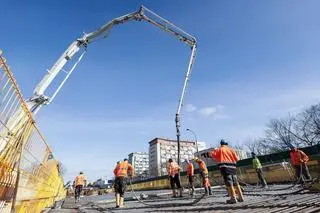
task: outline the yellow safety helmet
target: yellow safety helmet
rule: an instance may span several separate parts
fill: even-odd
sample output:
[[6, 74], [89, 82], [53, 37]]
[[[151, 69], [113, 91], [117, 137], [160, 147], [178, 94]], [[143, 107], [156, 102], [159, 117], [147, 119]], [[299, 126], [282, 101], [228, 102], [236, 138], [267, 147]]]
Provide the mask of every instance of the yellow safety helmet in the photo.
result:
[[200, 159], [197, 157], [196, 157], [192, 160], [197, 161]]

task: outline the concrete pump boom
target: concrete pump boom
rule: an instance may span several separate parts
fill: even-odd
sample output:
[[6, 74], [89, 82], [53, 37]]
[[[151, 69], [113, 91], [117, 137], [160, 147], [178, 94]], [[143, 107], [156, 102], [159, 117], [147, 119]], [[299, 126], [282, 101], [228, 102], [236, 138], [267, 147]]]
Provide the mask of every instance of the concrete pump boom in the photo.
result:
[[[87, 48], [88, 44], [102, 37], [106, 37], [108, 33], [112, 28], [113, 26], [131, 21], [146, 21], [162, 29], [180, 40], [190, 46], [192, 50], [191, 55], [181, 94], [179, 101], [175, 119], [176, 125], [178, 145], [178, 164], [180, 161], [180, 121], [179, 117], [187, 84], [195, 58], [196, 46], [196, 39], [192, 36], [170, 22], [143, 6], [142, 5], [138, 11], [116, 18], [110, 21], [97, 30], [88, 34], [86, 34], [72, 43], [51, 68], [34, 90], [33, 95], [27, 102], [29, 108], [33, 114], [37, 113], [41, 106], [51, 103], [79, 62], [82, 58]], [[51, 97], [45, 95], [44, 93], [58, 74], [62, 71], [64, 67], [82, 48], [84, 50], [77, 61], [67, 73], [67, 74]]]

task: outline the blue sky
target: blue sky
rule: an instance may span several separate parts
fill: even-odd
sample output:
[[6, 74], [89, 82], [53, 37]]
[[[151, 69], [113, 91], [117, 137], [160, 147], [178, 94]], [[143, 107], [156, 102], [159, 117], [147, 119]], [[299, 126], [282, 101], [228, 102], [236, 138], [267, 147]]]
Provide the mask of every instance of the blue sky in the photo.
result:
[[[225, 138], [234, 143], [240, 143], [249, 137], [261, 136], [269, 119], [285, 116], [289, 113], [296, 113], [305, 107], [318, 102], [320, 98], [319, 71], [320, 46], [319, 1], [288, 1], [284, 0], [256, 1], [93, 1], [41, 1], [23, 2], [4, 0], [1, 4], [0, 18], [1, 22], [0, 39], [5, 55], [26, 98], [30, 96], [35, 86], [72, 41], [82, 36], [83, 32], [91, 32], [111, 19], [136, 10], [142, 4], [176, 24], [186, 31], [196, 36], [199, 44], [197, 56], [181, 117], [183, 138], [192, 139], [191, 135], [183, 130], [191, 127], [198, 135], [199, 140], [206, 141], [208, 146], [217, 144], [220, 138]], [[91, 180], [101, 177], [110, 176], [115, 162], [135, 151], [148, 151], [148, 141], [155, 137], [164, 137], [175, 138], [174, 116], [190, 52], [188, 47], [171, 36], [149, 24], [142, 22], [133, 22], [113, 28], [108, 38], [91, 44], [85, 57], [51, 105], [42, 108], [37, 116], [38, 124], [54, 150], [56, 157], [67, 166], [66, 180], [71, 179], [81, 170], [85, 172]]]

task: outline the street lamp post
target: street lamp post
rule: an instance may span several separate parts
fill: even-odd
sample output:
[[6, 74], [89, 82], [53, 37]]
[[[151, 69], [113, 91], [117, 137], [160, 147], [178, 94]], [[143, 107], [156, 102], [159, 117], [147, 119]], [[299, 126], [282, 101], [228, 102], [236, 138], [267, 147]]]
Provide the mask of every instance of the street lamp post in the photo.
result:
[[196, 133], [190, 129], [188, 128], [185, 130], [188, 131], [192, 133], [195, 139], [196, 148], [197, 152], [197, 156], [199, 159], [199, 157], [198, 142]]

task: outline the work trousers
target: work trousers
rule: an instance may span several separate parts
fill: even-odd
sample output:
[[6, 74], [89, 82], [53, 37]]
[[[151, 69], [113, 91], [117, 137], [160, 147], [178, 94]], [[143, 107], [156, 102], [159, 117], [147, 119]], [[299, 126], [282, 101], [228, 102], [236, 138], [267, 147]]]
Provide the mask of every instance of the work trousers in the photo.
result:
[[202, 170], [200, 173], [200, 174], [202, 178], [204, 188], [205, 187], [206, 188], [207, 187], [211, 187], [211, 184], [210, 183], [208, 174], [203, 172]]
[[127, 178], [125, 177], [116, 177], [115, 179], [114, 186], [115, 192], [116, 194], [120, 194], [120, 197], [123, 197], [127, 186]]
[[236, 186], [239, 184], [238, 181], [237, 176], [235, 175], [228, 174], [224, 174], [223, 177], [225, 184], [227, 187]]
[[189, 176], [188, 177], [189, 187], [192, 188], [194, 188], [194, 182], [193, 184], [194, 180], [193, 181], [194, 177], [191, 175]]
[[172, 178], [172, 176], [170, 176], [170, 184], [172, 189], [175, 189], [175, 184], [179, 190], [181, 187], [179, 174], [175, 174]]
[[83, 185], [77, 185], [75, 188], [75, 196], [76, 198], [80, 197], [81, 193], [83, 189]]
[[267, 183], [264, 177], [262, 170], [262, 168], [257, 168], [256, 171], [257, 174], [260, 182], [263, 187], [264, 187], [268, 184]]
[[299, 180], [300, 183], [305, 181], [306, 180], [310, 180], [311, 178], [311, 176], [308, 169], [307, 165], [304, 163], [303, 163], [299, 165], [294, 165], [296, 173], [296, 177], [298, 181]]

